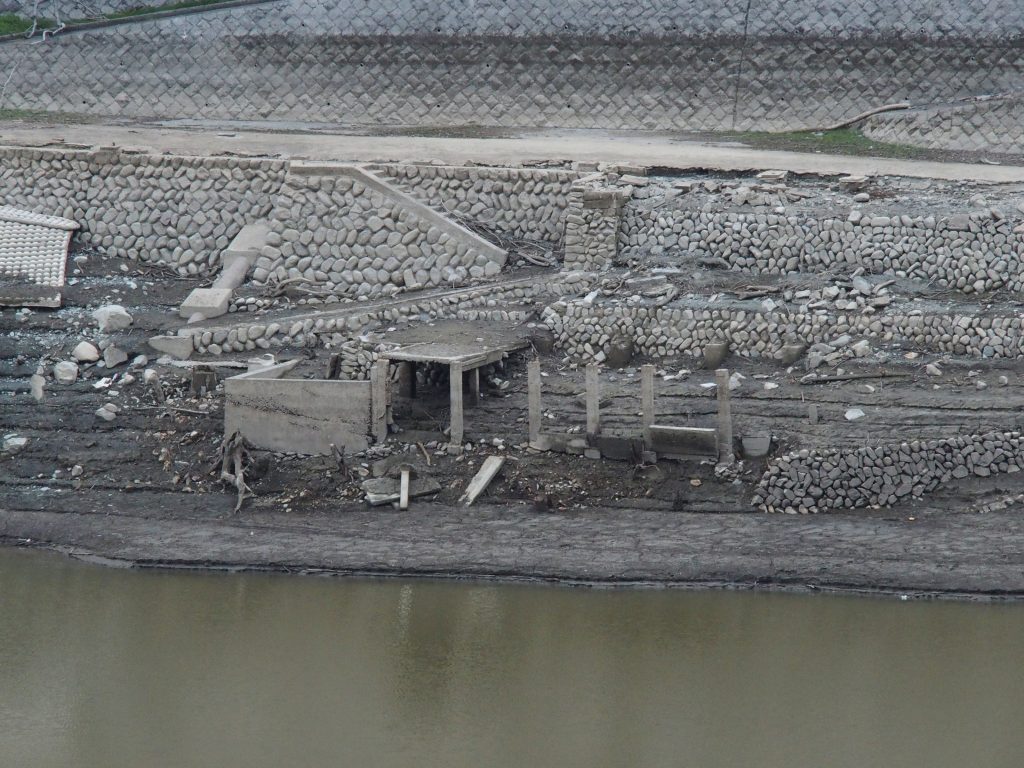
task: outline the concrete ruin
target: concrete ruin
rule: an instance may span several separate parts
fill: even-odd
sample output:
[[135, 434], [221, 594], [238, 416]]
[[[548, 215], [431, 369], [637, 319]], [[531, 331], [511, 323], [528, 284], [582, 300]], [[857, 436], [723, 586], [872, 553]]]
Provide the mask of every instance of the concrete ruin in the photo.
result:
[[61, 306], [69, 244], [74, 233], [79, 227], [77, 223], [68, 219], [31, 212], [5, 205], [0, 207], [0, 294], [0, 306], [12, 306], [57, 307]]

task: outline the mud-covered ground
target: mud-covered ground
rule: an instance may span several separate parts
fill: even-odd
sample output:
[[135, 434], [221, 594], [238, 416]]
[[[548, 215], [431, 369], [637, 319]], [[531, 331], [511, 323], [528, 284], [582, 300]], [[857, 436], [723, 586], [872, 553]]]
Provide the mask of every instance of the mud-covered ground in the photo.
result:
[[[68, 551], [141, 564], [273, 568], [304, 571], [554, 579], [566, 581], [778, 586], [1024, 596], [1024, 522], [1017, 497], [1024, 489], [1024, 473], [973, 480], [896, 508], [804, 517], [760, 514], [749, 503], [764, 460], [746, 460], [728, 477], [716, 478], [711, 462], [641, 464], [531, 451], [526, 446], [525, 358], [511, 358], [467, 415], [466, 435], [473, 448], [456, 457], [443, 451], [447, 385], [422, 389], [419, 401], [395, 404], [396, 434], [385, 449], [345, 460], [254, 452], [247, 474], [255, 495], [235, 514], [235, 492], [219, 480], [223, 406], [221, 393], [193, 396], [188, 370], [160, 362], [145, 341], [156, 332], [179, 326], [175, 308], [196, 282], [85, 253], [87, 260], [72, 270], [62, 310], [0, 311], [0, 434], [29, 438], [22, 451], [0, 455], [0, 534], [8, 543], [58, 546]], [[800, 382], [804, 369], [733, 359], [726, 362], [745, 377], [732, 397], [736, 434], [774, 434], [776, 451], [797, 447], [852, 446], [1014, 427], [1024, 406], [1019, 364], [944, 364], [942, 377], [926, 376], [923, 358], [905, 362], [895, 357], [886, 364], [846, 364], [846, 372], [879, 374], [879, 378], [810, 385]], [[112, 370], [86, 366], [72, 386], [48, 381], [41, 402], [32, 397], [28, 380], [41, 364], [47, 371], [82, 339], [101, 340], [89, 312], [106, 303], [123, 304], [135, 318], [132, 328], [108, 336], [130, 359]], [[658, 371], [658, 421], [711, 427], [716, 407], [710, 373], [687, 361]], [[583, 374], [551, 354], [543, 359], [545, 430], [583, 432]], [[414, 501], [409, 512], [364, 504], [361, 482], [407, 461], [440, 486], [438, 494]], [[632, 434], [638, 430], [639, 369], [627, 368], [602, 377], [602, 427], [607, 433]], [[485, 456], [505, 454], [506, 466], [481, 500], [471, 508], [458, 506], [459, 497]], [[302, 357], [301, 371], [325, 372], [329, 349], [279, 351], [278, 358]], [[158, 371], [166, 397], [162, 404], [144, 381], [146, 367]], [[121, 410], [108, 422], [95, 411], [109, 401]], [[842, 414], [855, 405], [866, 412], [864, 419], [847, 423]], [[818, 404], [818, 424], [807, 418], [811, 402]]]

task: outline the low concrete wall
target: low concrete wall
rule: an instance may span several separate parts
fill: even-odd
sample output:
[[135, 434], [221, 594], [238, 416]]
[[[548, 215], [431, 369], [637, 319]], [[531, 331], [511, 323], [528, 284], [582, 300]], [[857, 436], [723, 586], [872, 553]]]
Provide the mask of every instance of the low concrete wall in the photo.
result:
[[371, 388], [369, 382], [245, 377], [225, 379], [225, 433], [241, 432], [254, 446], [275, 451], [308, 454], [331, 454], [331, 443], [345, 454], [360, 452], [369, 446], [371, 430]]

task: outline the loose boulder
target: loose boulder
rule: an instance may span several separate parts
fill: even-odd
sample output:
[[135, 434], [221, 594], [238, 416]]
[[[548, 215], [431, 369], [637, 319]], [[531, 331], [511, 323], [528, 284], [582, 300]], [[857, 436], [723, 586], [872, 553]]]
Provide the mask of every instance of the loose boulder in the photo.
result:
[[76, 362], [68, 361], [62, 361], [54, 365], [53, 372], [54, 379], [59, 383], [66, 385], [73, 384], [77, 379], [79, 372], [79, 367]]
[[132, 325], [133, 319], [131, 315], [123, 306], [117, 305], [108, 305], [95, 310], [92, 314], [98, 325], [100, 332], [107, 333], [126, 329]]
[[91, 343], [86, 341], [82, 341], [72, 350], [72, 355], [78, 362], [95, 362], [99, 359], [100, 355], [99, 351], [96, 346]]

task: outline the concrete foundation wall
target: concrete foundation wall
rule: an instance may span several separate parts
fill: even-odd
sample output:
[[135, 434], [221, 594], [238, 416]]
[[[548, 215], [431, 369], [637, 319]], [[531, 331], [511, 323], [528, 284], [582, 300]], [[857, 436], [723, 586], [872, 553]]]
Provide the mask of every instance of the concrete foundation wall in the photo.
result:
[[109, 115], [373, 123], [389, 125], [773, 130], [821, 126], [888, 102], [907, 100], [923, 104], [1009, 90], [1020, 85], [1024, 10], [1015, 0], [964, 0], [934, 5], [911, 0], [761, 0], [633, 1], [477, 0], [283, 0], [277, 3], [218, 11], [65, 35], [40, 45], [16, 42], [0, 46], [0, 72], [15, 71], [0, 106]]
[[244, 378], [225, 380], [225, 435], [239, 430], [254, 446], [270, 450], [308, 454], [330, 454], [332, 443], [344, 454], [366, 450], [371, 432], [371, 392], [369, 382], [355, 381]]
[[19, 148], [0, 148], [0, 202], [39, 213], [63, 216], [82, 224], [76, 240], [117, 257], [167, 265], [184, 274], [199, 274], [219, 268], [220, 253], [246, 224], [269, 215], [271, 204], [284, 179], [285, 164], [281, 161], [136, 155], [112, 151], [39, 150]]
[[985, 434], [826, 452], [798, 451], [771, 461], [756, 491], [753, 504], [768, 512], [804, 513], [873, 506], [888, 506], [913, 496], [919, 497], [949, 483], [969, 478], [1019, 472], [1024, 466], [1024, 447], [1020, 432], [995, 432]]

